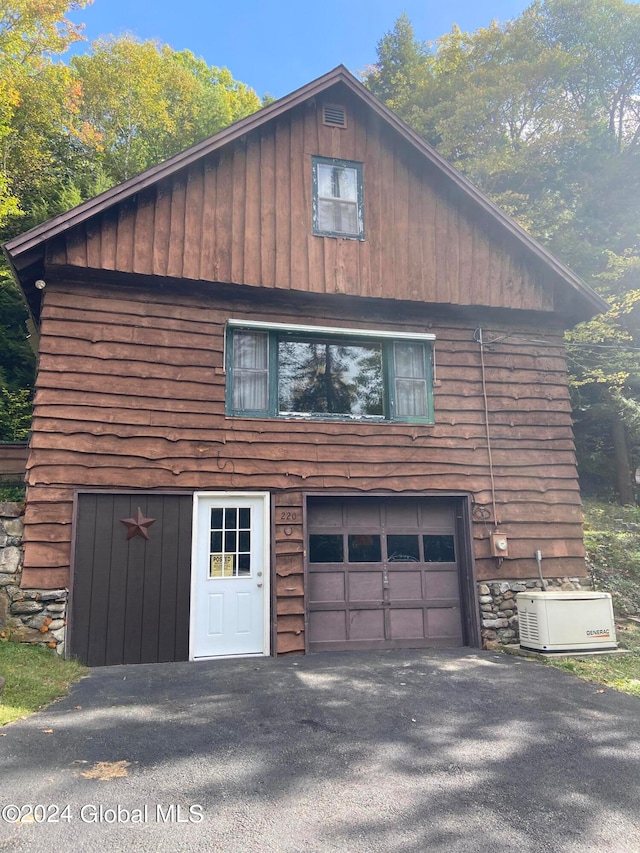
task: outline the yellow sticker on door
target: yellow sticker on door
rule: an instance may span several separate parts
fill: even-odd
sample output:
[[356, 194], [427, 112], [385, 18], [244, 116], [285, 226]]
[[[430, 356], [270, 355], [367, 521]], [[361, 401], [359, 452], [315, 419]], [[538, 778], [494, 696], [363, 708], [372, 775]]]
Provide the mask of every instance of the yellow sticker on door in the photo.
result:
[[210, 578], [231, 577], [234, 573], [234, 554], [211, 554], [210, 574]]

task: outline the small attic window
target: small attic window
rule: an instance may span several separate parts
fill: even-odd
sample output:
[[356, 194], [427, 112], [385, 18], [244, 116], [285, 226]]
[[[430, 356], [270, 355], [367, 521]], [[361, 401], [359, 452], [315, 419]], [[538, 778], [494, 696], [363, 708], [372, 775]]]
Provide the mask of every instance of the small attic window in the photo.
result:
[[339, 128], [347, 128], [347, 123], [346, 110], [344, 106], [332, 104], [324, 104], [322, 110], [322, 120], [324, 125]]
[[312, 160], [313, 178], [312, 196], [313, 202], [312, 218], [314, 235], [319, 236], [340, 237], [364, 240], [363, 181], [363, 163], [313, 156]]

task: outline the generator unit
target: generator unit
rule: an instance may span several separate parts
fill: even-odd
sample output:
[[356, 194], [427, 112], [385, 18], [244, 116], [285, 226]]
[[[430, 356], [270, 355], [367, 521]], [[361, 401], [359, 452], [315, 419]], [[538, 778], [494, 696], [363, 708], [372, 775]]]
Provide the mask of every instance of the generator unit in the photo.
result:
[[582, 652], [614, 650], [617, 646], [611, 594], [602, 592], [561, 591], [545, 592], [536, 590], [516, 594], [521, 648], [542, 653]]

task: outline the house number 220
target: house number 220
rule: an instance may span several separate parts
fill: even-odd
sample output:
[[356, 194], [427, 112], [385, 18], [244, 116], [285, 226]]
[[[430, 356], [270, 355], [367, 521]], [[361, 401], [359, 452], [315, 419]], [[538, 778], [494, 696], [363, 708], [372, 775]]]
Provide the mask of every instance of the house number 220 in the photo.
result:
[[297, 513], [289, 511], [281, 511], [281, 521], [295, 521], [297, 518]]

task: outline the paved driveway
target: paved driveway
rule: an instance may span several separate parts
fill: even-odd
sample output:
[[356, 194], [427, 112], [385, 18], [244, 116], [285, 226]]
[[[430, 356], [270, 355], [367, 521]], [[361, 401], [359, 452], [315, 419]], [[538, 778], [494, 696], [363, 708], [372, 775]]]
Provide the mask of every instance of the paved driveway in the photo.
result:
[[[96, 669], [73, 689], [71, 696], [40, 714], [0, 730], [1, 851], [220, 851], [224, 853], [361, 853], [425, 853], [429, 851], [609, 851], [640, 851], [640, 700], [597, 687], [540, 664], [491, 653], [449, 650], [318, 655], [305, 658], [236, 660]], [[11, 805], [45, 805], [17, 825]]]

